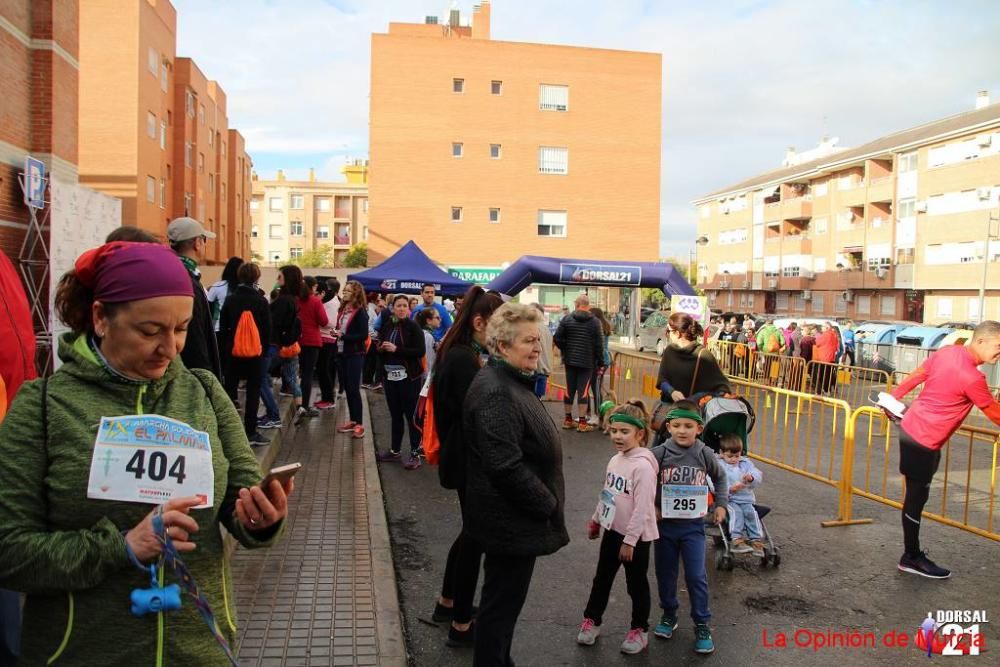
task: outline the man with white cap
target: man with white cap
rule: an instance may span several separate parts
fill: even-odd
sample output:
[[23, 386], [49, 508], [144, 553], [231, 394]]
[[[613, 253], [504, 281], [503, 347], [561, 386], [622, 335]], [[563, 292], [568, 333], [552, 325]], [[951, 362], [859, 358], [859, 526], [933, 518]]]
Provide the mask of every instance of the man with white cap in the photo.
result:
[[194, 302], [192, 318], [188, 328], [186, 341], [180, 356], [188, 369], [201, 368], [211, 371], [222, 381], [222, 370], [212, 317], [205, 290], [201, 284], [197, 261], [203, 257], [208, 240], [217, 237], [214, 233], [205, 229], [200, 222], [190, 217], [180, 217], [175, 219], [168, 225], [167, 235], [170, 246], [179, 257], [191, 277], [194, 290]]

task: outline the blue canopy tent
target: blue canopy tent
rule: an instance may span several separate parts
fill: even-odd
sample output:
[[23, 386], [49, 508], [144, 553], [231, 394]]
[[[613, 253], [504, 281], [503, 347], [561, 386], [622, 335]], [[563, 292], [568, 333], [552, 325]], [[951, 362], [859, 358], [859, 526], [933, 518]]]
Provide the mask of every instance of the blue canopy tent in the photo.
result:
[[348, 275], [348, 280], [356, 280], [368, 291], [399, 293], [420, 293], [424, 284], [433, 284], [438, 294], [453, 295], [463, 294], [473, 284], [454, 277], [441, 269], [411, 240], [404, 245], [395, 253], [376, 267], [354, 274]]
[[567, 285], [660, 288], [668, 295], [694, 295], [695, 291], [683, 276], [670, 264], [620, 261], [609, 261], [566, 259], [537, 256], [523, 256], [488, 284], [488, 288], [512, 297], [533, 283]]

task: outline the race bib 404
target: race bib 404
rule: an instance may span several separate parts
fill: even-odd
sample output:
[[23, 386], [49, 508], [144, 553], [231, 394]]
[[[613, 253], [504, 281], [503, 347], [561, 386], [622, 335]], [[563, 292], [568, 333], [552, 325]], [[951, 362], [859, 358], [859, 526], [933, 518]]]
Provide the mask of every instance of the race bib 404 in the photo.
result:
[[214, 477], [210, 440], [206, 432], [196, 430], [184, 422], [157, 415], [129, 415], [102, 418], [93, 452], [88, 488], [88, 498], [155, 504], [160, 504], [174, 497], [196, 495], [201, 496], [204, 502], [198, 508], [211, 507], [214, 502]]

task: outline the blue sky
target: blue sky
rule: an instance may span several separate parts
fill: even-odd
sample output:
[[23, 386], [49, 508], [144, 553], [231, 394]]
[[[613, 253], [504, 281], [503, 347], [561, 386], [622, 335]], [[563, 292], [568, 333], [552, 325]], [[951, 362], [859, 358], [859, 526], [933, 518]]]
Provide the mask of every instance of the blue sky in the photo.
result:
[[[693, 198], [780, 165], [787, 147], [813, 148], [823, 134], [839, 137], [841, 146], [854, 146], [887, 133], [973, 108], [976, 90], [990, 89], [992, 102], [1000, 102], [1000, 3], [988, 0], [878, 2], [874, 0], [736, 0], [729, 2], [682, 2], [674, 0], [492, 0], [493, 39], [655, 51], [663, 54], [663, 123], [660, 256], [685, 256], [696, 231]], [[424, 15], [447, 15], [448, 0], [172, 0], [178, 11], [178, 55], [193, 57], [208, 77], [219, 81], [228, 96], [230, 125], [243, 131], [258, 174], [271, 178], [279, 167], [292, 176], [304, 175], [313, 166], [321, 178], [340, 180], [339, 168], [348, 158], [367, 157], [370, 33], [387, 31], [389, 21], [422, 22]], [[472, 0], [453, 2], [468, 17]]]

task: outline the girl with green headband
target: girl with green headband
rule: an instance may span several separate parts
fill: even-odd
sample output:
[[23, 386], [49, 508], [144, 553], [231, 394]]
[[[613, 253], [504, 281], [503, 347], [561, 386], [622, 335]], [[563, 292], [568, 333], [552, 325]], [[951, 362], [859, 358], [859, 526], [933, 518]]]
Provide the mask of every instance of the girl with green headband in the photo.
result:
[[589, 539], [596, 539], [604, 527], [597, 569], [577, 640], [581, 645], [593, 645], [600, 634], [602, 619], [619, 566], [624, 565], [628, 592], [632, 600], [632, 615], [630, 628], [620, 650], [627, 654], [638, 654], [647, 647], [651, 601], [647, 575], [651, 544], [658, 536], [654, 506], [656, 490], [657, 464], [648, 447], [651, 437], [645, 405], [640, 401], [631, 401], [612, 409], [607, 419], [611, 441], [618, 453], [609, 460], [599, 502], [588, 526]]

